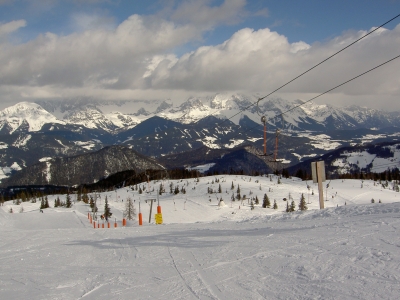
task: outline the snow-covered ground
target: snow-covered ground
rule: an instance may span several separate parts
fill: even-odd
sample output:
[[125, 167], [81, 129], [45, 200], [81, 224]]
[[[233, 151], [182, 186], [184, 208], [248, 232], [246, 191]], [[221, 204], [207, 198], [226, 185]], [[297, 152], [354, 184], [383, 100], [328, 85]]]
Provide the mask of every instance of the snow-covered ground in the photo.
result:
[[[310, 182], [303, 182], [296, 178], [284, 179], [278, 185], [276, 176], [257, 177], [220, 175], [195, 179], [163, 181], [167, 194], [160, 196], [164, 225], [154, 225], [154, 214], [149, 224], [149, 199], [157, 199], [156, 192], [139, 194], [128, 187], [101, 194], [97, 201], [101, 211], [106, 195], [113, 213], [112, 228], [94, 228], [87, 218], [88, 205], [76, 202], [72, 208], [50, 208], [39, 213], [39, 202], [14, 205], [11, 200], [0, 207], [0, 257], [2, 261], [0, 275], [0, 299], [400, 299], [400, 193], [373, 181], [347, 180], [333, 180], [324, 184], [324, 193], [328, 192], [324, 210], [319, 210], [317, 186]], [[122, 212], [128, 196], [134, 199], [136, 210], [140, 200], [144, 226], [139, 226], [137, 220], [129, 221], [127, 227], [121, 227]], [[284, 198], [292, 197], [298, 205], [302, 192], [308, 204], [309, 211], [286, 213]], [[258, 198], [260, 202], [252, 211], [247, 200], [231, 202], [232, 192], [235, 196], [239, 184], [241, 196]], [[272, 202], [277, 201], [278, 210], [260, 207], [265, 193]], [[169, 193], [170, 183], [186, 189], [186, 194], [173, 195]], [[150, 182], [150, 190], [157, 190], [162, 182]], [[222, 193], [207, 194], [208, 187], [217, 191], [221, 184]], [[57, 196], [53, 195], [48, 197], [52, 207]], [[226, 203], [224, 207], [217, 206], [220, 198]], [[146, 182], [139, 187], [149, 189]], [[118, 227], [114, 228], [115, 217]], [[8, 213], [11, 207], [15, 213]], [[153, 214], [157, 211], [154, 203]]]

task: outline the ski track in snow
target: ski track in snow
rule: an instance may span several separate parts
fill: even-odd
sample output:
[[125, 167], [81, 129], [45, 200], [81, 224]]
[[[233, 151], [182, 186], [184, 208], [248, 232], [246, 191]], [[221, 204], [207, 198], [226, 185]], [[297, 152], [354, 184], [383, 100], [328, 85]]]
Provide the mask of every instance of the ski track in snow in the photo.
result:
[[[267, 178], [243, 176], [219, 176], [223, 192], [217, 195], [229, 202], [232, 192], [230, 183], [239, 184], [242, 194], [258, 196], [260, 203], [253, 212], [245, 200], [232, 202], [223, 207], [217, 207], [215, 196], [206, 194], [207, 187], [218, 188], [218, 183], [211, 184], [214, 177], [203, 178], [197, 183], [192, 180], [173, 181], [176, 186], [188, 182], [186, 195], [163, 195], [160, 200], [166, 225], [148, 224], [149, 205], [143, 202], [145, 194], [140, 195], [144, 224], [140, 228], [136, 221], [128, 221], [128, 227], [121, 227], [120, 219], [124, 205], [116, 196], [139, 198], [139, 194], [127, 188], [106, 194], [114, 216], [118, 221], [118, 228], [94, 229], [87, 219], [88, 205], [76, 202], [72, 209], [50, 208], [41, 213], [37, 209], [40, 203], [23, 203], [24, 213], [9, 213], [10, 206], [17, 212], [19, 206], [6, 202], [0, 209], [0, 261], [2, 265], [0, 276], [0, 299], [228, 299], [398, 299], [400, 294], [400, 194], [365, 180], [362, 188], [357, 180], [332, 180], [324, 210], [318, 210], [318, 195], [310, 195], [305, 182], [286, 179], [279, 185]], [[310, 210], [304, 212], [284, 213], [285, 203], [282, 199], [290, 193], [297, 202], [301, 193], [310, 198]], [[272, 203], [275, 198], [279, 206], [279, 211], [260, 208], [264, 193], [268, 194]], [[369, 203], [372, 197], [377, 201], [382, 198], [383, 204]], [[55, 196], [49, 196], [50, 205], [54, 202]]]

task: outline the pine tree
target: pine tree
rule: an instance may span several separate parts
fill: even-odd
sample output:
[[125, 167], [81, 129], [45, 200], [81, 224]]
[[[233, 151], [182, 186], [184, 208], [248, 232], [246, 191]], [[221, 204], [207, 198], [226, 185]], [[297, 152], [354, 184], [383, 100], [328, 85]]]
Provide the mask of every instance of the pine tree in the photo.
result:
[[267, 208], [269, 208], [271, 204], [270, 205], [270, 201], [267, 195], [268, 194], [264, 194], [263, 203], [262, 207], [265, 208], [269, 207]]
[[71, 208], [72, 206], [71, 198], [69, 194], [67, 192], [66, 197], [66, 203], [65, 201], [66, 208]]
[[278, 204], [277, 206], [276, 200], [274, 200], [273, 209], [278, 209]]
[[82, 201], [87, 204], [89, 203], [89, 199], [88, 195], [84, 190], [82, 197]]
[[77, 196], [77, 200], [78, 202], [82, 201], [82, 194], [81, 190], [78, 190]]
[[287, 213], [290, 212], [289, 204], [290, 203], [286, 202], [287, 204], [286, 211]]
[[256, 194], [255, 203], [257, 206], [259, 204], [259, 200]]
[[375, 201], [372, 197], [371, 202], [371, 203], [375, 203]]
[[95, 203], [94, 205], [94, 200], [90, 195], [90, 202], [89, 202], [91, 210], [92, 210], [92, 213], [94, 211], [94, 207]]
[[308, 209], [305, 199], [304, 194], [302, 194], [301, 197], [299, 205], [299, 210], [303, 211]]
[[241, 197], [240, 193], [239, 194], [238, 192], [236, 197], [239, 201], [241, 198]]
[[164, 187], [162, 183], [160, 183], [159, 190], [159, 195], [162, 195], [163, 192], [165, 192]]
[[124, 213], [123, 214], [124, 218], [125, 218], [129, 220], [133, 220], [135, 218], [136, 214], [136, 210], [133, 203], [132, 199], [129, 196], [126, 200]]
[[234, 185], [232, 180], [231, 190], [235, 189], [234, 188]]
[[45, 205], [45, 201], [43, 197], [41, 199], [40, 209], [45, 209], [46, 208]]
[[50, 206], [49, 205], [48, 198], [46, 195], [44, 203], [45, 207], [43, 208], [49, 208]]
[[250, 204], [251, 210], [254, 210], [255, 207], [254, 206], [253, 200], [251, 200]]
[[25, 193], [26, 192], [21, 192], [21, 200], [22, 202], [26, 202], [27, 201], [27, 197]]
[[110, 208], [108, 204], [108, 200], [106, 195], [105, 201], [104, 212], [104, 216], [107, 222], [108, 220], [108, 218], [111, 217], [112, 214]]
[[294, 200], [292, 200], [289, 210], [291, 211], [289, 212], [294, 212], [296, 207]]
[[237, 193], [240, 194], [240, 188], [238, 183]]
[[218, 193], [222, 193], [222, 189], [220, 184], [219, 183]]

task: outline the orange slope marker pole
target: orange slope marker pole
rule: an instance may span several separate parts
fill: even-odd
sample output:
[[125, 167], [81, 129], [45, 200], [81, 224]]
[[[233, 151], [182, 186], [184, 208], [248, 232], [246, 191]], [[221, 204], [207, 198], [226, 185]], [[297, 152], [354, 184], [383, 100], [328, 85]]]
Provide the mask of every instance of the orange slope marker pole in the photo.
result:
[[140, 208], [140, 201], [139, 203], [139, 226], [142, 226], [143, 222], [142, 218], [142, 214]]

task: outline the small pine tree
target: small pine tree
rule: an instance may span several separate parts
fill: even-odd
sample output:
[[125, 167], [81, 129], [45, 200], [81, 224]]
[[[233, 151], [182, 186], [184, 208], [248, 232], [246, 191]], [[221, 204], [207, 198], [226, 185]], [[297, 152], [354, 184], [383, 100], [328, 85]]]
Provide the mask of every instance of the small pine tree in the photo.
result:
[[143, 193], [142, 188], [140, 186], [139, 189], [138, 193], [141, 194]]
[[259, 200], [256, 194], [255, 203], [257, 206], [259, 204]]
[[279, 178], [278, 176], [277, 184], [281, 184], [280, 176]]
[[125, 218], [129, 220], [133, 220], [135, 218], [136, 214], [136, 210], [133, 203], [132, 199], [129, 196], [126, 200], [124, 213], [123, 214], [124, 218]]
[[104, 216], [107, 222], [108, 220], [108, 218], [111, 217], [112, 214], [110, 208], [108, 204], [108, 200], [106, 195], [105, 201], [104, 212]]
[[70, 195], [67, 193], [66, 196], [66, 203], [65, 201], [66, 208], [70, 208], [72, 207], [72, 203]]
[[82, 195], [81, 190], [78, 190], [77, 197], [77, 199], [75, 199], [79, 202], [82, 201]]
[[265, 208], [269, 207], [267, 208], [269, 208], [271, 204], [270, 205], [270, 201], [267, 195], [268, 194], [264, 194], [263, 203], [262, 207]]
[[375, 203], [375, 201], [372, 197], [371, 202], [371, 203]]
[[46, 195], [44, 203], [45, 207], [43, 208], [49, 208], [50, 206], [48, 201], [48, 197]]
[[289, 203], [287, 202], [286, 201], [287, 205], [286, 210], [285, 210], [287, 213], [290, 212]]
[[251, 210], [254, 210], [255, 206], [254, 208], [254, 203], [252, 199], [250, 203]]
[[301, 197], [299, 205], [299, 209], [302, 211], [306, 210], [308, 209], [305, 199], [304, 194], [302, 194]]
[[220, 184], [219, 183], [218, 193], [222, 193], [222, 189]]
[[89, 198], [86, 192], [84, 192], [82, 196], [82, 201], [87, 204], [89, 203]]
[[290, 208], [290, 212], [294, 212], [296, 207], [294, 200], [291, 202]]
[[235, 189], [234, 188], [234, 185], [232, 180], [231, 190]]
[[159, 191], [159, 195], [162, 195], [163, 192], [165, 192], [164, 189], [163, 185], [164, 184], [160, 183]]
[[273, 209], [276, 209], [274, 210], [278, 209], [278, 204], [277, 206], [276, 200], [274, 200]]
[[240, 194], [240, 188], [238, 183], [237, 193]]
[[45, 205], [45, 201], [43, 197], [41, 199], [40, 209], [45, 209], [46, 208]]

